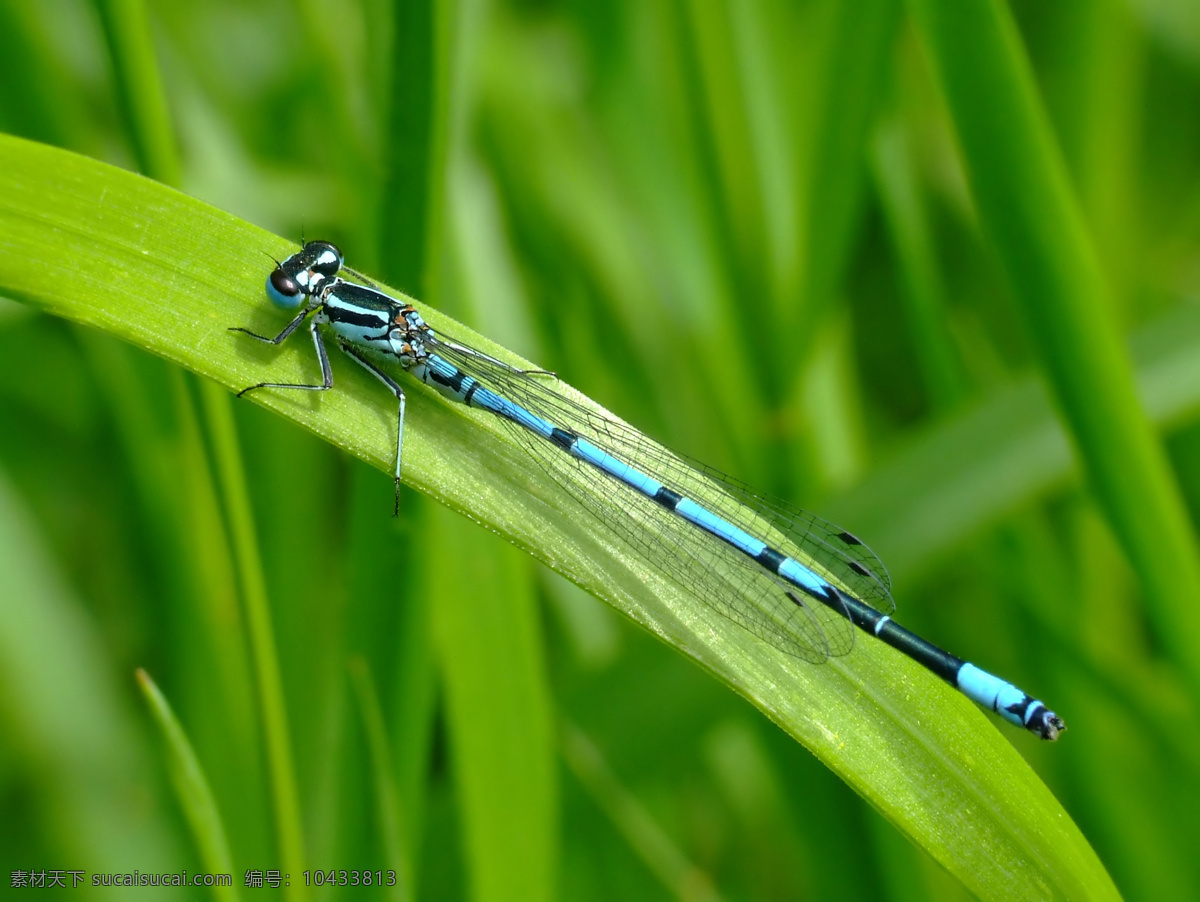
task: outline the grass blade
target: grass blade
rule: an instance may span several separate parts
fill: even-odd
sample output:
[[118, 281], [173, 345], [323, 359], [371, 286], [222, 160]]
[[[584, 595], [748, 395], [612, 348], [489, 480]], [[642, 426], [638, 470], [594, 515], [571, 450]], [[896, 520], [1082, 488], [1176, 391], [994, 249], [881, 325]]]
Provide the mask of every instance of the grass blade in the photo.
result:
[[[851, 657], [818, 668], [784, 657], [729, 624], [607, 533], [545, 480], [538, 465], [519, 451], [503, 427], [414, 386], [410, 394], [405, 477], [410, 484], [490, 527], [683, 651], [764, 711], [968, 887], [983, 896], [1114, 898], [1116, 892], [1088, 844], [1008, 741], [1027, 741], [989, 726], [983, 713], [921, 668], [878, 644], [863, 640]], [[0, 260], [0, 291], [63, 316], [105, 329], [233, 389], [267, 378], [288, 380], [312, 373], [311, 347], [294, 346], [275, 353], [238, 340], [227, 331], [232, 324], [268, 331], [277, 320], [261, 303], [265, 253], [287, 254], [290, 244], [158, 184], [77, 156], [10, 138], [0, 138], [0, 240], [8, 251]], [[386, 471], [392, 467], [394, 414], [369, 375], [343, 366], [336, 370], [338, 390], [319, 398], [262, 393], [258, 401]], [[459, 326], [451, 332], [518, 366], [524, 361]], [[422, 307], [434, 329], [446, 328], [447, 318]]]

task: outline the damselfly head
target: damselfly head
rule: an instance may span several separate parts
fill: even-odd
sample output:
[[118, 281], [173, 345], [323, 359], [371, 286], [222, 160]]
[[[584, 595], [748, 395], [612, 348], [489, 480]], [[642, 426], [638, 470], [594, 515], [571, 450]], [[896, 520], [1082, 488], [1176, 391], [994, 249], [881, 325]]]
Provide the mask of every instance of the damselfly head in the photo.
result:
[[301, 250], [277, 264], [267, 280], [267, 293], [272, 302], [283, 309], [295, 309], [303, 303], [305, 298], [319, 295], [323, 283], [337, 274], [343, 265], [343, 256], [340, 250], [330, 242], [313, 241], [305, 244]]

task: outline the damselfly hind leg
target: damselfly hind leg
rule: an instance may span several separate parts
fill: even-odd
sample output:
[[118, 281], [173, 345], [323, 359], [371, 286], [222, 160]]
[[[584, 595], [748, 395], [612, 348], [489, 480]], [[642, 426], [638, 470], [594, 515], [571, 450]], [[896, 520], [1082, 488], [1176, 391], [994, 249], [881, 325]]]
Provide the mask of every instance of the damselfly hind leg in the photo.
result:
[[402, 450], [406, 402], [404, 390], [397, 382], [362, 355], [347, 340], [339, 339], [339, 346], [342, 351], [386, 386], [397, 398], [399, 406], [394, 481], [394, 516], [398, 516], [400, 499]]

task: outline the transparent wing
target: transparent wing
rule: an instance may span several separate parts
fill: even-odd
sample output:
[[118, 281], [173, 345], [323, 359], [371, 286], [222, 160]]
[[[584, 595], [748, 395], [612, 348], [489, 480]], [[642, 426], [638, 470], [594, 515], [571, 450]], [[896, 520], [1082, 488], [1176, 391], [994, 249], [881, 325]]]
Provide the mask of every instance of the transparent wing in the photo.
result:
[[[812, 600], [740, 552], [625, 485], [502, 417], [514, 436], [557, 483], [632, 548], [714, 610], [780, 650], [814, 663], [849, 652], [856, 632], [845, 613]], [[557, 426], [569, 430], [794, 559], [836, 587], [888, 614], [894, 609], [887, 570], [869, 548], [838, 527], [781, 501], [764, 498], [739, 481], [673, 452], [625, 424], [583, 407], [555, 389], [558, 380], [550, 374], [525, 373], [445, 336], [426, 339], [426, 347], [504, 397]]]

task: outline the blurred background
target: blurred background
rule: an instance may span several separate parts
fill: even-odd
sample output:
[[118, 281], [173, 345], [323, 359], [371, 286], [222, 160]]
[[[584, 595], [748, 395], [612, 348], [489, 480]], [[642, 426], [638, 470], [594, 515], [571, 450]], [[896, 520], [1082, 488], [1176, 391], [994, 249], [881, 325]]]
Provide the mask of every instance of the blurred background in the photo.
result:
[[[552, 371], [664, 443], [854, 530], [888, 563], [904, 624], [1050, 701], [1072, 728], [1054, 748], [1010, 730], [1010, 739], [1065, 806], [1128, 896], [1174, 898], [1200, 883], [1194, 845], [1200, 766], [1197, 708], [1112, 525], [1091, 493], [1040, 366], [1037, 345], [977, 215], [947, 112], [913, 25], [901, 3], [480, 0], [441, 3], [316, 0], [145, 4], [146, 60], [122, 36], [139, 3], [2, 0], [0, 129], [149, 174], [279, 235], [336, 240], [354, 267], [429, 302]], [[399, 521], [390, 520], [390, 479], [249, 404], [234, 405], [277, 646], [297, 807], [290, 817], [310, 867], [396, 868], [417, 898], [894, 898], [963, 895], [957, 883], [765, 717], [683, 657], [492, 536], [406, 490]], [[8, 302], [0, 310], [0, 588], [12, 607], [0, 643], [0, 860], [6, 868], [204, 869], [134, 671], [143, 667], [171, 703], [210, 783], [236, 873], [280, 867], [275, 759], [266, 754], [227, 515], [219, 507], [197, 381], [124, 344]], [[1200, 494], [1200, 7], [1179, 0], [1019, 1], [1009, 5], [1110, 292], [1099, 314], [1119, 321], [1145, 409], [1170, 458], [1178, 500], [1194, 515]], [[517, 713], [461, 676], [436, 600], [461, 591], [482, 609], [498, 587], [525, 600], [520, 665]], [[173, 148], [139, 134], [138, 91], [164, 98]], [[470, 728], [491, 711], [512, 738], [505, 748], [481, 747]], [[519, 802], [491, 792], [511, 758]]]

